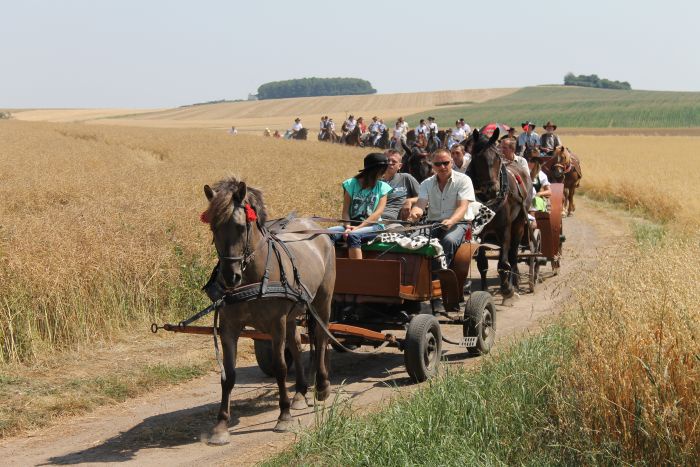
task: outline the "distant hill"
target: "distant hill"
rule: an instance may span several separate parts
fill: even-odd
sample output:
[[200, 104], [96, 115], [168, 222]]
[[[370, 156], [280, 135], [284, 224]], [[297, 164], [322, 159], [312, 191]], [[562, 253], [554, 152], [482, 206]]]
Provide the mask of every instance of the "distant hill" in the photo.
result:
[[[596, 128], [671, 128], [700, 127], [700, 92], [645, 91], [600, 89], [566, 86], [539, 86], [523, 88], [513, 93], [481, 103], [463, 106], [452, 106], [432, 111], [431, 115], [436, 118], [440, 127], [451, 127], [458, 118], [463, 117], [471, 126], [478, 126], [494, 121], [517, 126], [525, 120], [532, 120], [540, 126], [548, 120], [553, 120], [559, 127]], [[409, 124], [416, 125], [419, 119], [429, 116], [425, 112], [408, 116]]]
[[481, 102], [515, 92], [516, 88], [499, 88], [495, 89], [474, 89], [352, 96], [331, 96], [216, 103], [168, 109], [49, 109], [26, 110], [12, 114], [18, 120], [69, 122], [77, 121], [113, 125], [171, 128], [203, 128], [224, 129], [234, 126], [241, 131], [261, 131], [266, 128], [284, 130], [291, 126], [295, 117], [301, 117], [305, 126], [315, 129], [321, 116], [327, 114], [339, 122], [350, 114], [368, 119], [376, 115], [391, 124], [397, 117], [423, 112], [429, 112], [442, 106], [456, 103]]

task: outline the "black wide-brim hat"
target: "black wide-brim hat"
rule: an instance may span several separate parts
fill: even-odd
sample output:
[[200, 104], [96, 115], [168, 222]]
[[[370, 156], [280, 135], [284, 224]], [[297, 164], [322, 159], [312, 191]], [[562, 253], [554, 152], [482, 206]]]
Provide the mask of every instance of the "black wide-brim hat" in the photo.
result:
[[557, 126], [558, 125], [556, 125], [550, 121], [547, 121], [543, 126], [543, 128], [553, 127], [553, 131], [554, 129], [556, 132]]
[[386, 155], [381, 153], [369, 153], [364, 159], [364, 168], [358, 172], [363, 172], [373, 168], [383, 166], [385, 167], [389, 165], [388, 159]]

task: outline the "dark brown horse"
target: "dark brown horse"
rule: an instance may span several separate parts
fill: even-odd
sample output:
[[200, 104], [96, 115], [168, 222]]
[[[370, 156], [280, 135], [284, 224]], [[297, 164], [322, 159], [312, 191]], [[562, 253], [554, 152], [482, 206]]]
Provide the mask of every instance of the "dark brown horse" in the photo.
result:
[[306, 128], [302, 128], [299, 130], [291, 136], [291, 139], [302, 140], [307, 140], [308, 135], [308, 131]]
[[[518, 248], [527, 225], [527, 212], [531, 202], [532, 184], [528, 173], [516, 164], [505, 165], [502, 160], [502, 156], [496, 144], [500, 133], [497, 128], [489, 139], [476, 129], [464, 144], [472, 155], [472, 160], [467, 171], [473, 183], [477, 200], [496, 212], [495, 218], [483, 229], [481, 236], [484, 241], [494, 243], [500, 247], [498, 269], [501, 282], [501, 293], [505, 300], [513, 296], [514, 292], [513, 286], [517, 287], [519, 279], [517, 261]], [[482, 291], [486, 289], [486, 277], [488, 262], [483, 247], [477, 255], [477, 263], [481, 276]]]
[[359, 125], [356, 125], [354, 129], [346, 134], [344, 142], [348, 145], [355, 146], [362, 146], [361, 135], [361, 130]]
[[575, 210], [574, 198], [576, 189], [579, 186], [582, 175], [581, 167], [579, 159], [564, 146], [557, 146], [553, 152], [551, 160], [544, 164], [542, 169], [548, 177], [551, 183], [564, 183], [564, 213], [568, 216], [572, 216]]
[[402, 143], [404, 154], [402, 158], [402, 171], [410, 174], [420, 183], [430, 176], [432, 175], [432, 167], [429, 160], [429, 153], [422, 149], [418, 146], [414, 146], [412, 149]]
[[[295, 290], [306, 290], [319, 319], [327, 326], [329, 320], [335, 277], [335, 252], [329, 237], [325, 235], [311, 237], [300, 234], [279, 234], [274, 238], [265, 227], [266, 213], [261, 192], [232, 177], [216, 183], [213, 189], [206, 185], [204, 189], [209, 205], [206, 216], [212, 230], [214, 242], [220, 263], [216, 280], [224, 290], [234, 292], [242, 286], [260, 283], [265, 275], [272, 282], [282, 283], [284, 276]], [[306, 394], [308, 387], [305, 373], [302, 367], [299, 343], [296, 336], [296, 318], [306, 312], [305, 303], [282, 298], [263, 298], [249, 301], [226, 302], [220, 310], [219, 330], [223, 352], [222, 397], [216, 424], [207, 440], [211, 444], [226, 444], [229, 439], [228, 425], [230, 418], [230, 394], [236, 379], [235, 364], [238, 339], [245, 325], [272, 336], [272, 355], [280, 397], [279, 401], [280, 413], [275, 431], [286, 431], [294, 424], [289, 410], [307, 408]], [[315, 394], [318, 400], [325, 400], [331, 392], [325, 355], [328, 336], [319, 329], [312, 333], [312, 325], [309, 329], [316, 372]], [[291, 402], [286, 386], [285, 343], [292, 354], [296, 370], [296, 394]], [[287, 225], [288, 230], [318, 229], [318, 225], [307, 219], [294, 219]], [[294, 263], [273, 238], [281, 239], [295, 258]], [[315, 321], [307, 314], [311, 325]]]

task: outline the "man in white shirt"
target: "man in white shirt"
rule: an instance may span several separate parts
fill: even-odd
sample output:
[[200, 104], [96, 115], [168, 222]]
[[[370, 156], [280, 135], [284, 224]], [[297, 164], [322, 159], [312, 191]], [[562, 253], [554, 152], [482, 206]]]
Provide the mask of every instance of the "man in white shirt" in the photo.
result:
[[427, 137], [427, 126], [424, 119], [420, 119], [419, 123], [415, 130], [416, 137], [417, 137], [421, 134], [422, 134]]
[[439, 149], [431, 155], [431, 161], [435, 175], [428, 178], [421, 183], [417, 202], [411, 209], [408, 220], [414, 222], [420, 219], [427, 207], [427, 222], [432, 223], [439, 223], [441, 227], [432, 232], [434, 236], [438, 237], [444, 251], [446, 263], [450, 266], [456, 252], [464, 238], [467, 227], [466, 223], [458, 223], [465, 220], [470, 202], [475, 202], [474, 189], [470, 178], [464, 174], [452, 170], [453, 161], [450, 152], [445, 149]]
[[428, 119], [428, 123], [427, 127], [428, 131], [429, 132], [433, 130], [436, 136], [438, 131], [438, 126], [436, 122], [435, 123], [435, 118], [429, 115]]
[[467, 136], [460, 122], [456, 122], [456, 127], [452, 131], [450, 136], [450, 140], [448, 143], [449, 148], [452, 148], [456, 144], [462, 142]]
[[469, 135], [471, 133], [471, 129], [470, 125], [465, 122], [464, 118], [460, 118], [459, 121], [463, 130], [464, 131], [466, 135]]
[[357, 124], [357, 123], [353, 115], [350, 115], [346, 121], [344, 123], [345, 130], [344, 133], [348, 133], [352, 132], [355, 128]]
[[384, 132], [387, 131], [387, 128], [383, 121], [383, 119], [379, 119], [376, 126], [375, 135], [372, 141], [373, 146], [377, 146], [376, 145]]

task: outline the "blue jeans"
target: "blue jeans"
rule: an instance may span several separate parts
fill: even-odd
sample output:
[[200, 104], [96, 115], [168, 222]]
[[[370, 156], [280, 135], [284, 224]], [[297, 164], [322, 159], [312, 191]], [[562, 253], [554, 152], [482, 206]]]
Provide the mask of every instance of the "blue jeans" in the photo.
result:
[[[380, 224], [374, 224], [352, 231], [347, 238], [347, 244], [348, 248], [360, 248], [363, 241], [366, 242], [376, 237], [375, 231], [382, 230], [383, 226]], [[332, 238], [336, 244], [344, 239], [342, 234], [346, 229], [342, 226], [336, 226], [329, 229], [330, 230], [338, 231], [340, 234], [331, 234]]]
[[448, 269], [450, 267], [453, 259], [457, 251], [463, 242], [467, 228], [467, 224], [457, 224], [447, 231], [441, 228], [436, 229], [432, 232], [433, 236], [439, 239], [439, 241], [443, 248]]

